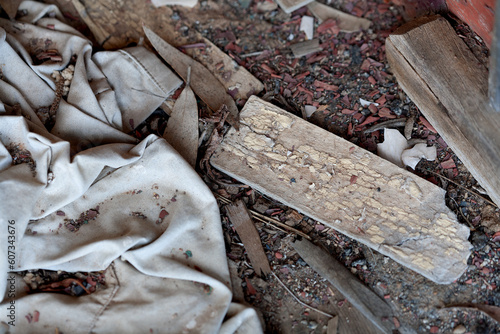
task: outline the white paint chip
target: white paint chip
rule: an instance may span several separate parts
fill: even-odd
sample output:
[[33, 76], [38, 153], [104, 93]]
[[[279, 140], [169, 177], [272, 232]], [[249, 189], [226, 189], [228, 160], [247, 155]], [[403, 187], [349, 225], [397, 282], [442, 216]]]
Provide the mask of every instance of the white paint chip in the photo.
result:
[[409, 166], [414, 170], [417, 164], [418, 164], [420, 160], [424, 158], [429, 161], [434, 161], [437, 157], [437, 151], [435, 146], [426, 147], [428, 145], [421, 143], [414, 146], [413, 148], [404, 150], [401, 157], [402, 161], [405, 166]]
[[301, 20], [300, 31], [304, 31], [307, 39], [309, 40], [313, 39], [314, 35], [314, 18], [310, 16], [303, 16]]
[[408, 148], [408, 144], [406, 138], [397, 130], [384, 128], [384, 142], [377, 144], [377, 152], [379, 156], [395, 164], [400, 167], [404, 167], [402, 160], [402, 154], [404, 150]]
[[361, 98], [360, 97], [360, 102], [363, 107], [370, 106], [368, 105], [374, 104], [375, 106], [379, 106], [379, 104], [374, 102], [368, 101]]
[[306, 105], [305, 107], [305, 111], [307, 118], [311, 117], [317, 109], [317, 107], [310, 105]]
[[197, 4], [197, 0], [153, 0], [151, 1], [154, 6], [158, 8], [158, 7], [170, 5], [180, 5], [193, 8]]

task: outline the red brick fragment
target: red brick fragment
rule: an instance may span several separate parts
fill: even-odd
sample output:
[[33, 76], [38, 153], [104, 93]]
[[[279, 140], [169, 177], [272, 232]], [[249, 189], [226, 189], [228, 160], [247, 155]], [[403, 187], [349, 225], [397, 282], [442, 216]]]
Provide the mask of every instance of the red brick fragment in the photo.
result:
[[315, 80], [314, 82], [314, 86], [322, 88], [326, 89], [324, 90], [336, 91], [340, 88], [339, 87], [335, 85], [331, 85], [320, 81], [319, 80]]
[[451, 158], [447, 160], [442, 162], [440, 165], [443, 169], [447, 169], [456, 168], [455, 162]]
[[419, 121], [428, 129], [432, 132], [437, 133], [437, 131], [433, 127], [425, 118], [421, 116], [420, 118], [419, 116]]

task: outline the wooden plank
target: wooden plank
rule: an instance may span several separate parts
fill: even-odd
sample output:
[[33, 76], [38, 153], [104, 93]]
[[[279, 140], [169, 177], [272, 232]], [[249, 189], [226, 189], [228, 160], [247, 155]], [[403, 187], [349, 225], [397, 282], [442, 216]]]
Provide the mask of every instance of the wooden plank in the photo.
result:
[[317, 52], [322, 51], [322, 49], [319, 44], [319, 39], [312, 39], [314, 40], [309, 40], [297, 43], [290, 46], [290, 48], [295, 58], [299, 58], [306, 55]]
[[316, 1], [314, 1], [307, 6], [310, 12], [317, 18], [320, 23], [329, 19], [333, 19], [336, 20], [338, 28], [342, 31], [347, 32], [355, 32], [361, 30], [366, 30], [371, 26], [371, 21], [367, 19], [355, 16], [341, 11], [329, 6]]
[[339, 317], [337, 316], [335, 316], [335, 317], [329, 320], [327, 326], [327, 334], [337, 334], [338, 330]]
[[498, 130], [500, 126], [500, 115], [490, 106], [488, 96], [488, 73], [458, 36], [448, 22], [440, 15], [416, 20], [400, 28], [386, 40], [387, 59], [401, 86], [481, 185], [496, 204], [500, 206], [500, 136]]
[[230, 130], [210, 160], [214, 167], [297, 210], [361, 242], [438, 283], [451, 283], [465, 271], [471, 246], [467, 239], [469, 235], [468, 228], [458, 223], [454, 214], [446, 206], [444, 200], [445, 191], [431, 183], [345, 140], [254, 96], [249, 99], [240, 114], [240, 131]]
[[394, 327], [392, 321], [387, 321], [392, 318], [392, 311], [389, 305], [360, 281], [347, 269], [340, 263], [326, 252], [317, 246], [306, 240], [301, 241], [295, 241], [292, 245], [304, 261], [309, 265], [319, 274], [326, 279], [366, 318], [381, 331], [391, 333]]
[[492, 43], [490, 48], [489, 69], [489, 81], [488, 94], [490, 99], [490, 103], [492, 107], [495, 111], [500, 112], [500, 11], [495, 19], [494, 28], [494, 34], [492, 39]]
[[243, 201], [239, 200], [235, 204], [227, 205], [226, 207], [227, 215], [235, 228], [247, 252], [249, 258], [257, 275], [261, 276], [269, 274], [271, 271], [267, 257], [263, 249], [259, 234]]
[[148, 39], [158, 53], [175, 71], [175, 72], [187, 82], [188, 78], [188, 70], [191, 70], [193, 77], [191, 84], [193, 90], [213, 111], [217, 111], [225, 105], [229, 112], [227, 119], [229, 123], [237, 129], [239, 128], [238, 113], [238, 109], [232, 97], [226, 92], [225, 88], [212, 74], [206, 67], [201, 64], [168, 43], [162, 39], [145, 25], [143, 28]]
[[11, 20], [15, 19], [17, 12], [19, 6], [22, 1], [23, 0], [0, 0], [0, 7], [6, 12], [8, 16]]
[[349, 303], [345, 303], [340, 308], [338, 314], [339, 321], [338, 326], [338, 334], [378, 334], [395, 333], [392, 331], [381, 331], [378, 327], [373, 325], [361, 312], [355, 308], [350, 306]]

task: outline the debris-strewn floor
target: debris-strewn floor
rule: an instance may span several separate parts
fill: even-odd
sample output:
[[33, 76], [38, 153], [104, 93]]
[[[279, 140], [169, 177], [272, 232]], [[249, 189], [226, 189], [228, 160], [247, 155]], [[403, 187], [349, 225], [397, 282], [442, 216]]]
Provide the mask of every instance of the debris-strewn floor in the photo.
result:
[[[339, 32], [335, 24], [327, 21], [315, 27], [315, 34], [323, 51], [295, 59], [290, 50], [290, 45], [306, 40], [304, 33], [299, 31], [301, 17], [310, 14], [305, 7], [288, 15], [267, 0], [205, 0], [192, 10], [175, 6], [174, 14], [179, 23], [177, 29], [196, 29], [264, 83], [263, 98], [301, 117], [306, 117], [305, 106], [310, 105], [317, 108], [310, 121], [372, 152], [376, 152], [376, 144], [382, 141], [382, 131], [365, 131], [374, 125], [392, 119], [416, 118], [411, 137], [425, 140], [438, 148], [438, 159], [434, 162], [421, 162], [414, 172], [447, 190], [446, 203], [456, 214], [460, 222], [471, 228], [471, 241], [474, 247], [467, 272], [452, 285], [438, 285], [349, 238], [217, 172], [210, 176], [204, 170], [200, 172], [216, 194], [230, 200], [243, 199], [249, 208], [280, 221], [306, 234], [323, 245], [354, 274], [388, 302], [394, 310], [397, 317], [390, 319], [401, 332], [436, 333], [500, 333], [500, 325], [478, 311], [450, 306], [471, 303], [500, 305], [498, 264], [500, 253], [500, 212], [481, 192], [481, 188], [448, 146], [399, 87], [386, 62], [384, 48], [385, 38], [404, 22], [399, 8], [387, 1], [336, 1], [332, 6], [346, 12], [373, 20], [369, 31], [350, 33]], [[241, 280], [245, 300], [261, 311], [269, 333], [324, 333], [329, 318], [297, 303], [273, 276], [263, 279], [256, 276], [239, 238], [224, 213], [225, 199], [220, 201], [228, 257]], [[328, 313], [336, 314], [339, 308], [351, 307], [340, 294], [302, 261], [290, 245], [296, 235], [277, 228], [264, 219], [255, 221], [274, 274], [303, 302]], [[487, 50], [480, 39], [465, 26], [451, 17], [452, 24], [480, 61], [487, 64]], [[147, 133], [163, 133], [167, 116], [159, 110], [133, 132], [140, 138]], [[204, 126], [214, 126], [214, 115], [202, 107], [200, 112]], [[202, 158], [207, 146], [206, 140], [201, 147], [198, 158]], [[377, 103], [364, 107], [359, 99]]]

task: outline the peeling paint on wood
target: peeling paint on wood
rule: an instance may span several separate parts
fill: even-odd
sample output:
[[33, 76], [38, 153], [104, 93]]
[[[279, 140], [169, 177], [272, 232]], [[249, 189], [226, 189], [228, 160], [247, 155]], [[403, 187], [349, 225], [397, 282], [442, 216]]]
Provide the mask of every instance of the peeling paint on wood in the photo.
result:
[[[469, 232], [468, 228], [458, 223], [455, 215], [446, 206], [444, 200], [444, 190], [421, 178], [345, 140], [253, 96], [246, 104], [240, 115], [240, 132], [231, 129], [211, 159], [212, 165], [233, 177], [317, 220], [361, 242], [438, 283], [451, 283], [465, 271], [470, 253]], [[351, 182], [354, 175], [357, 182]]]

